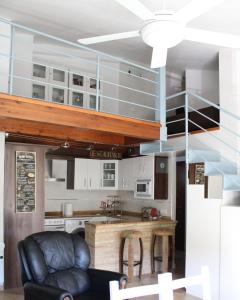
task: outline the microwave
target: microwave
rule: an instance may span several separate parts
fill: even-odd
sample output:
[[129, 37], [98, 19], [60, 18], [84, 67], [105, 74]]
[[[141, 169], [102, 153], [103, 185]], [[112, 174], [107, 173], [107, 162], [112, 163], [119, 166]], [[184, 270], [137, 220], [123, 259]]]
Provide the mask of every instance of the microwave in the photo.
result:
[[134, 197], [137, 198], [148, 198], [152, 199], [152, 179], [141, 178], [137, 178], [139, 179], [136, 179], [135, 184]]

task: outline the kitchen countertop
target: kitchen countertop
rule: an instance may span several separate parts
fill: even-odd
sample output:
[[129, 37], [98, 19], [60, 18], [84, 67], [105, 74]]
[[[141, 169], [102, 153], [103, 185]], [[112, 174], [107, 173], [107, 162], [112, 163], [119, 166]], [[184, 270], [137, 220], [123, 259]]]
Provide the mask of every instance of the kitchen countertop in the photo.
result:
[[118, 217], [114, 216], [113, 218], [117, 218], [115, 220], [99, 221], [92, 221], [87, 223], [87, 226], [91, 226], [114, 225], [121, 225], [126, 224], [130, 225], [137, 224], [143, 224], [141, 223], [147, 224], [151, 223], [160, 224], [171, 224], [176, 222], [172, 220], [168, 217], [161, 217], [157, 219], [152, 220], [152, 219], [143, 218], [139, 217], [129, 216]]

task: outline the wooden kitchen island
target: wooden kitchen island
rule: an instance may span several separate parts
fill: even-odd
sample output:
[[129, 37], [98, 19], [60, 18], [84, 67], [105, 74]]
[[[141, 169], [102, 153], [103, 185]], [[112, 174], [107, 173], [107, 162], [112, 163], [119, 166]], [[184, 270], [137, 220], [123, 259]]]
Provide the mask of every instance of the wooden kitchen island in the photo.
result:
[[[137, 217], [125, 217], [125, 219], [120, 219], [115, 221], [103, 222], [91, 222], [86, 224], [86, 234], [85, 239], [89, 246], [91, 254], [91, 267], [119, 272], [119, 259], [120, 237], [120, 233], [125, 230], [137, 230], [143, 232], [143, 247], [144, 253], [142, 274], [147, 274], [151, 273], [151, 253], [152, 231], [156, 229], [164, 229], [175, 230], [176, 222], [166, 217], [155, 220], [148, 220]], [[137, 240], [134, 246], [135, 253], [134, 256], [135, 260], [139, 260], [139, 244]], [[156, 245], [156, 254], [160, 249], [159, 241]], [[127, 254], [127, 243], [126, 241], [124, 256]], [[160, 264], [156, 264], [156, 271], [160, 270]], [[134, 274], [138, 273], [138, 267], [135, 267]], [[126, 274], [126, 269], [123, 270]]]

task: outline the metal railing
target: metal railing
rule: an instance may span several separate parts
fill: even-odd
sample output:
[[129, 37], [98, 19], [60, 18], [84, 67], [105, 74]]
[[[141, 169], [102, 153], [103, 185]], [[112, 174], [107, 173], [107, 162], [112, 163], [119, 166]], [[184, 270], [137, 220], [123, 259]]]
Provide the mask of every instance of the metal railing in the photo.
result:
[[[199, 124], [196, 120], [192, 120], [190, 113], [194, 112], [200, 116], [211, 122], [215, 124], [221, 129], [232, 135], [237, 144], [238, 139], [240, 138], [238, 125], [240, 127], [240, 116], [237, 115], [223, 108], [211, 101], [205, 98], [190, 91], [182, 91], [182, 92], [172, 95], [166, 98], [168, 103], [173, 99], [180, 96], [184, 96], [184, 104], [179, 106], [174, 107], [166, 110], [168, 112], [173, 111], [179, 108], [184, 108], [184, 117], [176, 120], [167, 122], [167, 125], [170, 124], [184, 121], [184, 131], [180, 135], [185, 134], [185, 139], [186, 161], [187, 169], [188, 171], [189, 157], [189, 151], [191, 148], [189, 137], [193, 133], [189, 129], [189, 125], [192, 124], [202, 132], [206, 134], [210, 137], [219, 142], [220, 147], [222, 146], [229, 150], [238, 155], [240, 154], [239, 148], [234, 146], [225, 140], [224, 136], [215, 134]], [[191, 100], [195, 100], [199, 103], [200, 102], [209, 107], [213, 107], [218, 110], [219, 114], [222, 113], [229, 117], [231, 120], [235, 120], [237, 125], [235, 129], [231, 128], [224, 124], [220, 121], [215, 120], [204, 113], [193, 107], [194, 104], [189, 105], [189, 98], [191, 95]], [[222, 171], [216, 166], [214, 164], [214, 168], [223, 175]], [[168, 135], [171, 137], [179, 136], [180, 133]], [[202, 156], [204, 162], [206, 158]]]
[[[10, 64], [8, 79], [9, 83], [8, 88], [8, 93], [35, 99], [53, 102], [60, 104], [68, 105], [116, 114], [129, 117], [151, 121], [155, 121], [156, 116], [159, 112], [156, 103], [159, 99], [159, 71], [151, 69], [142, 65], [108, 54], [104, 53], [80, 44], [65, 40], [19, 24], [0, 18], [0, 21], [11, 26], [11, 35], [0, 34], [0, 37], [11, 40], [11, 45], [9, 53], [5, 53], [0, 49], [0, 58], [5, 58], [9, 60]], [[34, 76], [34, 69], [39, 67], [45, 70], [44, 77], [38, 76]], [[53, 78], [54, 74], [64, 75], [65, 80], [61, 81]], [[24, 45], [24, 34], [31, 36], [29, 44]], [[78, 83], [74, 79], [78, 78]]]

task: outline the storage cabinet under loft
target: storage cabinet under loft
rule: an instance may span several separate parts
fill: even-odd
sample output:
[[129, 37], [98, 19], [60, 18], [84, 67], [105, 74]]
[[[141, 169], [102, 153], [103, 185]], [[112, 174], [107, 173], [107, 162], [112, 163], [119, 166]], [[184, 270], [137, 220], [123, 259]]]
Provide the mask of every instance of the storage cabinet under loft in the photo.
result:
[[[78, 74], [71, 71], [66, 71], [53, 68], [38, 64], [33, 64], [33, 71], [32, 98], [39, 99], [56, 103], [64, 104], [68, 104], [79, 107], [84, 108], [92, 109], [97, 110], [97, 80], [90, 74]], [[101, 108], [101, 101], [99, 96], [98, 108]], [[101, 84], [99, 81], [98, 86], [99, 92], [101, 88]]]

